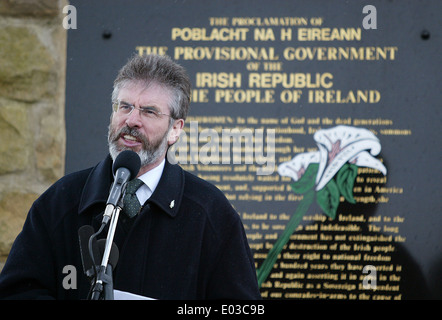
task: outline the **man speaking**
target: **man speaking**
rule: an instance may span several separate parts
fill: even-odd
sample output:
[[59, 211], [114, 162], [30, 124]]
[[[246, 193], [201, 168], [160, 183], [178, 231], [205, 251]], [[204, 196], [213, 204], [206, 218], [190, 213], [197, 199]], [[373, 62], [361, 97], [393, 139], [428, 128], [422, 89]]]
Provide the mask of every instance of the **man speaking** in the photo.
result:
[[[96, 232], [100, 227], [110, 190], [113, 183], [113, 162], [122, 151], [129, 150], [136, 152], [141, 160], [141, 167], [135, 178], [127, 184], [121, 213], [115, 231], [114, 241], [119, 250], [119, 258], [113, 273], [113, 287], [118, 290], [157, 299], [260, 299], [254, 265], [241, 220], [226, 198], [216, 187], [168, 162], [166, 156], [168, 148], [177, 141], [183, 128], [190, 104], [190, 81], [184, 69], [165, 56], [150, 55], [142, 57], [135, 56], [121, 69], [114, 82], [112, 97], [112, 112], [108, 133], [109, 155], [94, 167], [64, 176], [36, 200], [29, 212], [22, 231], [15, 241], [0, 277], [0, 299], [87, 299], [91, 286], [90, 280], [84, 274], [78, 232], [82, 226], [91, 225]], [[76, 271], [76, 285], [67, 288], [62, 282], [66, 276], [66, 265]], [[103, 231], [98, 237], [106, 238]]]

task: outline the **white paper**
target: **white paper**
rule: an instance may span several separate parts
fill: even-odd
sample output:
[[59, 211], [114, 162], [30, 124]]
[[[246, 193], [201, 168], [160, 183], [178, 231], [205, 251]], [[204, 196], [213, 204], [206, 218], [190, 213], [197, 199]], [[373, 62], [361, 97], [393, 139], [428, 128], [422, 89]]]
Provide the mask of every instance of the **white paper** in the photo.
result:
[[139, 295], [128, 292], [118, 290], [114, 290], [114, 300], [156, 300], [156, 299]]

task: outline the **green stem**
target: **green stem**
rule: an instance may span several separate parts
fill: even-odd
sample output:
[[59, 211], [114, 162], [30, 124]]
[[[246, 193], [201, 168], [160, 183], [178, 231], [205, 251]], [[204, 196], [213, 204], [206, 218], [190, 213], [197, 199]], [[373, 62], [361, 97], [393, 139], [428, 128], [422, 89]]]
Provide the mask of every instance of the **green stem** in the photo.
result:
[[265, 260], [261, 266], [257, 269], [258, 286], [261, 287], [262, 283], [265, 281], [272, 270], [275, 263], [277, 259], [283, 248], [289, 240], [291, 236], [298, 226], [302, 219], [302, 218], [309, 208], [312, 203], [314, 199], [315, 191], [312, 189], [304, 194], [304, 196], [297, 208], [295, 212], [286, 226], [281, 236], [277, 240], [274, 245], [270, 250]]

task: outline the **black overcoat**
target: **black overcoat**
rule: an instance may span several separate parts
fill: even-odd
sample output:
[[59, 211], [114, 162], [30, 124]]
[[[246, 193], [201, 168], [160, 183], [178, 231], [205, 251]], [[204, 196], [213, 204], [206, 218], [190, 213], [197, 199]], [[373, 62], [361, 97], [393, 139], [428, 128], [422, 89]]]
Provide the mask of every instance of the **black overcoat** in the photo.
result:
[[[187, 172], [177, 165], [172, 165], [166, 161], [164, 171], [156, 189], [133, 222], [129, 223], [121, 214], [114, 239], [121, 253], [114, 274], [114, 288], [120, 290], [158, 299], [253, 299], [260, 298], [253, 260], [240, 218], [221, 191], [211, 184]], [[91, 285], [83, 272], [79, 245], [78, 230], [82, 225], [90, 224], [97, 230], [100, 224], [113, 177], [111, 171], [112, 161], [109, 156], [95, 167], [67, 175], [53, 185], [35, 201], [27, 216], [23, 229], [16, 239], [0, 276], [0, 297], [29, 299], [40, 298], [71, 299], [86, 299]], [[72, 267], [65, 266], [73, 266], [76, 271], [76, 284], [72, 283]], [[67, 289], [63, 282], [68, 275], [71, 282]], [[105, 238], [106, 231], [99, 238]]]

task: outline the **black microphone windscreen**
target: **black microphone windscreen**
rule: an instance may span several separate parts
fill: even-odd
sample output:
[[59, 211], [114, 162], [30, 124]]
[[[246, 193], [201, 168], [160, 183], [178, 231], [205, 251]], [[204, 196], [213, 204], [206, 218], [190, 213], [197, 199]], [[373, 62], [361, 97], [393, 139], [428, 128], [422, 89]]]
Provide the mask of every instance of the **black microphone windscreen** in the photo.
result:
[[[112, 244], [111, 251], [110, 251], [108, 263], [112, 266], [112, 267], [114, 270], [116, 266], [119, 258], [119, 251], [117, 245], [113, 242]], [[102, 257], [103, 257], [105, 249], [106, 243], [106, 239], [101, 239], [99, 240], [98, 241], [98, 246], [101, 258]]]
[[[80, 227], [78, 231], [80, 247], [81, 256], [83, 267], [84, 273], [88, 276], [93, 275], [88, 273], [92, 272], [92, 270], [94, 263], [90, 255], [89, 250], [88, 243], [89, 245], [89, 240], [94, 233], [93, 227], [89, 225], [85, 225]], [[97, 244], [95, 239], [93, 239], [92, 247], [94, 259], [100, 259], [100, 257]], [[102, 261], [95, 261], [96, 264]]]
[[141, 162], [140, 158], [136, 152], [129, 150], [125, 150], [120, 153], [116, 158], [113, 164], [112, 169], [114, 175], [119, 168], [127, 168], [130, 172], [131, 176], [130, 179], [133, 179], [137, 175], [139, 171], [141, 166]]

